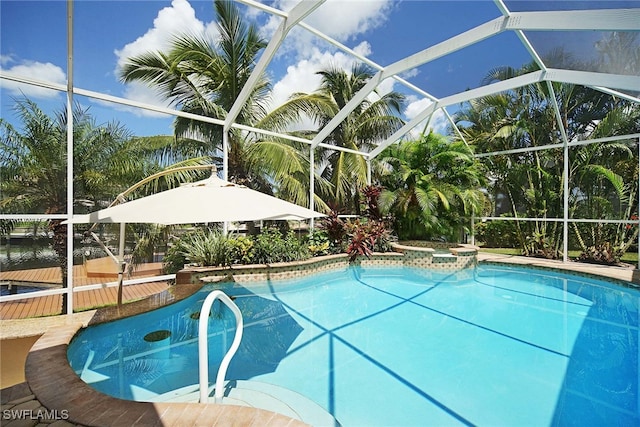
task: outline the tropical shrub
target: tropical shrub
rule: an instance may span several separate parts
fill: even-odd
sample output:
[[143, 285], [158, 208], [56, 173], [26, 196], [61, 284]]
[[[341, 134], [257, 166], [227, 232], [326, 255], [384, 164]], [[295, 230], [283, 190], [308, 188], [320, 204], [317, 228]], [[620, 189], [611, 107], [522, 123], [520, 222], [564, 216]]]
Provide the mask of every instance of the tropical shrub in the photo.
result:
[[589, 247], [578, 256], [576, 260], [582, 262], [610, 265], [615, 265], [619, 263], [621, 258], [624, 253], [612, 246], [610, 242], [606, 242]]
[[242, 236], [238, 236], [229, 240], [230, 259], [232, 264], [249, 264], [253, 262], [254, 255], [254, 241], [250, 238]]
[[530, 235], [525, 238], [525, 253], [529, 256], [550, 259], [557, 259], [560, 257], [560, 253], [553, 241], [543, 232], [537, 232]]
[[[510, 154], [498, 154], [482, 158], [491, 179], [486, 189], [493, 200], [495, 212], [510, 212], [511, 216], [517, 216], [540, 219], [517, 224], [518, 243], [524, 254], [534, 256], [547, 255], [560, 256], [565, 232], [561, 223], [545, 219], [564, 217], [565, 178], [569, 178], [568, 187], [569, 218], [584, 218], [614, 220], [624, 220], [637, 213], [638, 163], [634, 139], [611, 140], [571, 147], [568, 151], [568, 173], [564, 173], [563, 151], [557, 148], [518, 153], [522, 147], [540, 147], [557, 145], [563, 141], [555, 111], [558, 107], [567, 141], [573, 141], [636, 133], [640, 128], [640, 109], [636, 103], [591, 88], [558, 82], [554, 87], [556, 106], [550, 100], [549, 88], [544, 85], [528, 85], [471, 101], [462, 106], [455, 119], [464, 138], [479, 153], [516, 151]], [[605, 249], [607, 240], [614, 247], [624, 248], [628, 242], [637, 240], [631, 235], [637, 230], [628, 231], [623, 227], [615, 227], [616, 235], [598, 239], [598, 222], [587, 224], [572, 224], [572, 245], [582, 250], [585, 261], [592, 253], [598, 263], [601, 256], [608, 257], [597, 248]], [[498, 67], [491, 70], [484, 80], [487, 84], [510, 79], [537, 70], [538, 66], [534, 61], [519, 68]], [[545, 62], [575, 63], [581, 60], [559, 50], [551, 53]], [[620, 42], [614, 37], [606, 44], [616, 45]], [[607, 61], [604, 56], [594, 61]], [[588, 65], [596, 69], [598, 64]]]
[[317, 231], [314, 230], [311, 234], [308, 235], [307, 242], [307, 246], [310, 252], [311, 256], [317, 256], [328, 255], [330, 252], [330, 244], [328, 236], [326, 232], [321, 230]]
[[[581, 252], [576, 260], [580, 262], [600, 264], [615, 265], [619, 264], [623, 255], [626, 253], [637, 240], [638, 227], [629, 224], [577, 223], [573, 223], [573, 234], [574, 240], [577, 240]], [[636, 216], [632, 215], [630, 220], [637, 220]]]
[[210, 230], [203, 231], [199, 230], [186, 234], [175, 240], [169, 247], [166, 255], [164, 259], [164, 271], [169, 274], [174, 273], [183, 268], [185, 264], [195, 264], [201, 266], [225, 266], [231, 264], [231, 250], [232, 246], [229, 242], [229, 238], [216, 231]]
[[307, 246], [300, 241], [295, 235], [295, 233], [291, 231], [284, 235], [278, 230], [274, 228], [269, 228], [264, 230], [258, 235], [254, 237], [253, 256], [253, 262], [259, 264], [268, 264], [280, 262], [286, 262], [307, 259], [310, 257], [310, 252]]
[[514, 221], [509, 220], [505, 221], [491, 221], [475, 224], [475, 240], [484, 247], [491, 248], [515, 248], [519, 247], [519, 243], [517, 235], [516, 222]]
[[472, 214], [481, 212], [485, 198], [481, 190], [486, 178], [483, 167], [478, 160], [474, 158], [472, 149], [462, 141], [450, 140], [443, 136], [432, 132], [412, 141], [404, 141], [387, 147], [380, 156], [379, 166], [381, 170], [380, 181], [385, 188], [380, 194], [378, 198], [382, 212], [392, 214], [394, 218], [393, 228], [401, 240], [431, 240], [444, 238], [449, 241], [458, 240], [462, 229]]
[[370, 185], [365, 187], [361, 191], [361, 193], [364, 198], [364, 213], [367, 218], [378, 220], [382, 220], [383, 216], [380, 210], [379, 203], [379, 198], [383, 190], [383, 188], [379, 186]]
[[181, 247], [181, 240], [177, 240], [168, 244], [167, 250], [163, 259], [163, 272], [166, 274], [174, 274], [183, 269], [185, 264], [187, 264], [186, 257]]

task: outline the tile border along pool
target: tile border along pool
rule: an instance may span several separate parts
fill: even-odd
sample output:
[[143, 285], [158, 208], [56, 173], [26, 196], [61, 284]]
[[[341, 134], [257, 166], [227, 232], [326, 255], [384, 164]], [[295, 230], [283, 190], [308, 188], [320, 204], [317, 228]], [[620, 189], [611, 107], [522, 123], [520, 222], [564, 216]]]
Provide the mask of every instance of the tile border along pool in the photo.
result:
[[[190, 295], [201, 287], [201, 279], [212, 275], [210, 268], [188, 279], [192, 284], [185, 283], [175, 287], [170, 298], [150, 298], [130, 304], [120, 314], [115, 307], [60, 317], [49, 322], [42, 319], [27, 319], [31, 321], [2, 321], [2, 339], [9, 330], [15, 336], [26, 336], [45, 333], [34, 345], [28, 355], [25, 368], [26, 383], [15, 386], [21, 395], [17, 396], [5, 388], [2, 393], [3, 409], [11, 406], [6, 398], [11, 398], [12, 408], [32, 411], [46, 408], [49, 414], [62, 415], [67, 422], [82, 425], [116, 426], [157, 425], [212, 425], [283, 426], [301, 426], [306, 424], [283, 415], [259, 409], [228, 405], [185, 403], [153, 403], [128, 401], [115, 398], [99, 393], [78, 378], [70, 367], [66, 356], [67, 346], [78, 330], [90, 324], [103, 322], [156, 308], [160, 305], [177, 301]], [[501, 263], [570, 272], [612, 281], [640, 284], [640, 273], [637, 269], [574, 263], [566, 263], [532, 258], [478, 253], [477, 260], [482, 263]], [[336, 256], [336, 261], [321, 260], [321, 270], [304, 268], [298, 274], [311, 274], [349, 264], [344, 256]], [[385, 256], [376, 256], [369, 260], [363, 260], [361, 265], [395, 265], [402, 260], [402, 254], [392, 254]], [[17, 332], [23, 325], [36, 325], [34, 329]], [[230, 270], [226, 268], [226, 274], [220, 276], [228, 277]], [[282, 278], [297, 277], [285, 274]], [[47, 330], [46, 324], [52, 325]], [[263, 280], [256, 276], [255, 280]]]

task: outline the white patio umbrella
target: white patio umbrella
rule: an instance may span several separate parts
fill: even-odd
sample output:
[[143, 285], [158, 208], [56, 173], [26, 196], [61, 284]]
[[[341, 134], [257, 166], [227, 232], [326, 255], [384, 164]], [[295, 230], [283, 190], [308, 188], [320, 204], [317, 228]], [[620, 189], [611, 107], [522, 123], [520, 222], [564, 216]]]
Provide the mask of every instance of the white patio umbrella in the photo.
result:
[[314, 211], [243, 186], [227, 182], [214, 175], [208, 179], [183, 185], [179, 187], [127, 202], [84, 215], [74, 215], [70, 223], [154, 223], [166, 225], [200, 223], [270, 220], [301, 220], [325, 216], [324, 214]]
[[118, 274], [118, 308], [122, 303], [122, 286], [126, 263], [124, 259], [124, 223], [153, 223], [165, 225], [268, 220], [301, 220], [326, 216], [323, 214], [248, 188], [222, 180], [213, 174], [210, 178], [193, 183], [184, 184], [179, 187], [109, 207], [89, 214], [75, 215], [65, 223], [81, 224], [88, 223], [120, 223], [120, 258], [116, 257], [99, 239], [95, 234], [91, 233], [93, 237], [103, 248], [119, 267]]

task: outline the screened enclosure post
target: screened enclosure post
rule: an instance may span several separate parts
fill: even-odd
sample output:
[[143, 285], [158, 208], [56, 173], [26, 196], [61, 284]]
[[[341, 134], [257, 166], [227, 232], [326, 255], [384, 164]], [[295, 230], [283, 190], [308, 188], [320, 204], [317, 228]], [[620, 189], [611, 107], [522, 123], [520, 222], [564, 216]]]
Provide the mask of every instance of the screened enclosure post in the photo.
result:
[[123, 298], [123, 286], [124, 274], [126, 270], [125, 253], [125, 241], [126, 223], [122, 222], [120, 223], [119, 238], [119, 250], [118, 254], [119, 260], [118, 267], [118, 280], [117, 301], [117, 305], [119, 309], [122, 306]]
[[371, 159], [369, 158], [366, 159], [367, 171], [367, 184], [370, 185], [372, 184], [372, 176], [371, 163]]
[[[223, 160], [222, 158], [223, 164], [222, 166], [223, 170], [223, 175], [222, 179], [225, 181], [228, 181], [229, 174], [228, 167], [228, 130], [223, 127]], [[228, 235], [228, 230], [229, 224], [225, 221], [223, 224], [223, 235], [226, 236]]]
[[228, 158], [229, 150], [228, 143], [229, 145], [228, 138], [228, 132], [227, 130], [223, 128], [223, 136], [222, 134], [223, 140], [223, 156], [222, 160], [223, 164], [222, 163], [223, 174], [222, 179], [226, 181], [228, 181], [229, 177], [228, 164]]
[[475, 246], [475, 215], [476, 214], [472, 213], [471, 218], [471, 244]]
[[[310, 171], [309, 175], [310, 179], [309, 190], [309, 209], [314, 210], [314, 197], [315, 175], [315, 150], [311, 145], [310, 148], [309, 158], [310, 164]], [[313, 231], [315, 222], [313, 216], [310, 219], [310, 231]]]
[[563, 262], [568, 262], [568, 230], [569, 202], [568, 204], [569, 194], [569, 148], [567, 144], [565, 144], [563, 152], [564, 158], [564, 197], [563, 204], [564, 202], [563, 211]]
[[[67, 138], [67, 176], [66, 174], [67, 184], [66, 188], [67, 192], [66, 209], [67, 219], [70, 220], [73, 215], [73, 142], [73, 45], [73, 0], [67, 0], [67, 86], [66, 90]], [[74, 228], [72, 223], [68, 223], [66, 229], [66, 254], [67, 258], [66, 267], [66, 308], [62, 307], [63, 314], [73, 314], [73, 296], [74, 298], [73, 285], [74, 280], [73, 273], [73, 244]]]
[[546, 84], [549, 91], [549, 96], [552, 102], [554, 113], [562, 141], [563, 147], [563, 191], [564, 195], [563, 200], [563, 262], [568, 262], [568, 226], [569, 206], [568, 202], [569, 184], [569, 143], [566, 131], [557, 100], [555, 91], [551, 81], [546, 81]]

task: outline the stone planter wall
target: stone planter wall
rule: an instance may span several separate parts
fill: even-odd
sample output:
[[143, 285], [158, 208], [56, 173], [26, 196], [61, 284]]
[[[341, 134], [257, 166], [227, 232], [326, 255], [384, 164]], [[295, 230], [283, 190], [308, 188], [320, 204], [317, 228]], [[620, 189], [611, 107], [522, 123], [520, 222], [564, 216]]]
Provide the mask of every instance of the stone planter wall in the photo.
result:
[[[179, 271], [176, 276], [176, 284], [199, 284], [203, 282], [210, 283], [225, 281], [250, 282], [291, 279], [332, 270], [346, 269], [350, 264], [347, 254], [339, 254], [312, 258], [308, 260], [286, 263], [251, 265], [240, 265], [228, 267], [192, 267]], [[408, 246], [393, 244], [394, 252], [378, 253], [371, 254], [370, 258], [358, 257], [352, 264], [367, 267], [402, 266], [416, 267], [455, 272], [466, 268], [475, 266], [477, 262], [477, 250], [474, 246], [449, 248], [449, 253], [444, 254], [438, 253], [432, 248]]]

